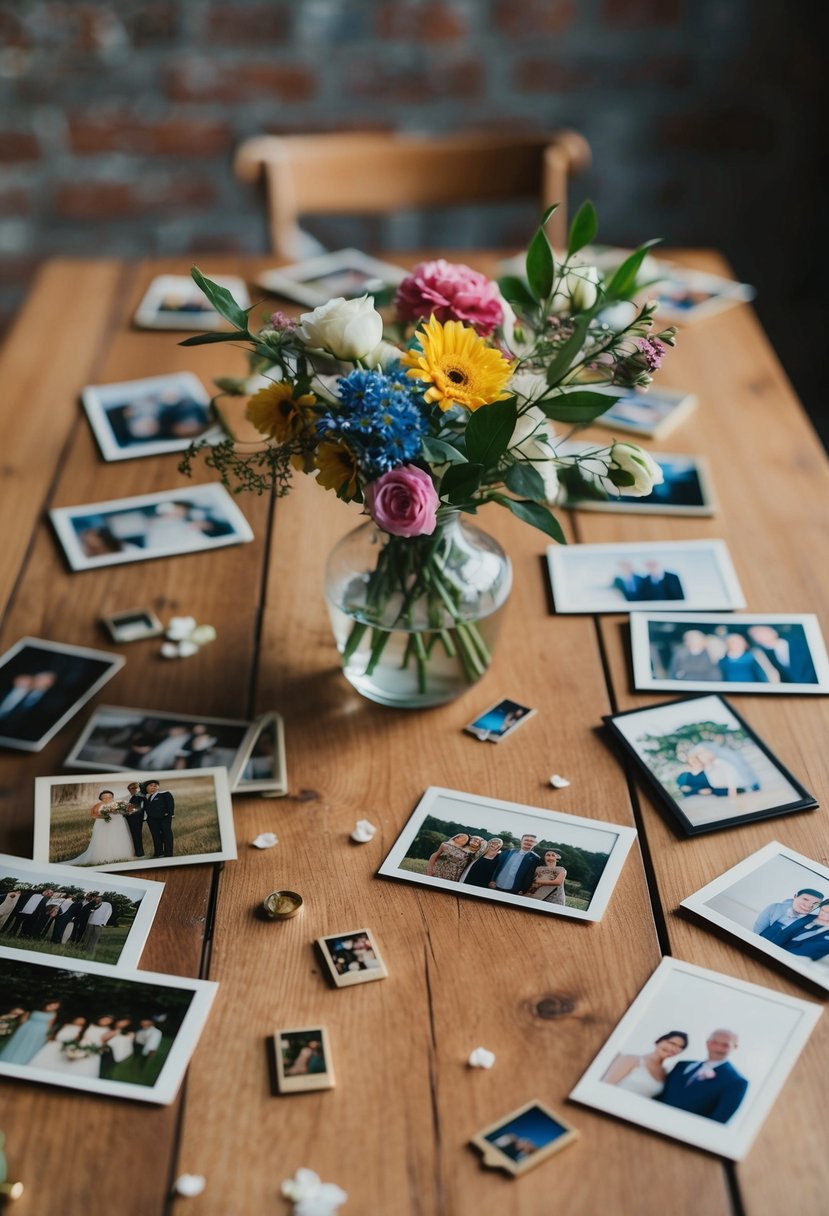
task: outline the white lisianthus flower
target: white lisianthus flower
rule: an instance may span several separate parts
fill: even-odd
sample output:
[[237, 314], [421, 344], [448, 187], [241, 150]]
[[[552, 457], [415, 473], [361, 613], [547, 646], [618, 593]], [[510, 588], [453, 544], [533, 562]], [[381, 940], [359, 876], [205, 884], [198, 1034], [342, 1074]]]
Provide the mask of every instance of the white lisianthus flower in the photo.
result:
[[581, 312], [592, 308], [597, 298], [597, 287], [600, 281], [599, 270], [594, 266], [577, 266], [571, 267], [560, 285], [560, 290], [552, 297], [551, 306], [553, 312]]
[[615, 468], [631, 475], [635, 478], [633, 485], [626, 485], [619, 487], [624, 495], [631, 497], [643, 497], [650, 494], [654, 486], [663, 483], [664, 477], [662, 470], [649, 453], [637, 445], [623, 442], [615, 442], [610, 449], [611, 468], [610, 473], [612, 481], [612, 470]]
[[596, 320], [607, 326], [613, 333], [619, 333], [627, 328], [638, 316], [639, 310], [635, 304], [629, 301], [619, 301], [600, 311]]
[[300, 340], [312, 349], [325, 350], [338, 359], [354, 361], [362, 359], [379, 346], [383, 336], [383, 319], [374, 307], [373, 297], [366, 295], [353, 299], [335, 298], [307, 313], [301, 315], [297, 333]]
[[533, 466], [543, 479], [545, 498], [548, 503], [553, 503], [557, 500], [559, 492], [559, 484], [552, 442], [554, 431], [549, 421], [538, 406], [531, 405], [519, 413], [509, 446], [511, 451]]
[[315, 1172], [306, 1168], [298, 1168], [294, 1178], [284, 1181], [281, 1188], [282, 1195], [294, 1203], [294, 1216], [333, 1216], [334, 1212], [347, 1201], [348, 1195], [335, 1184], [322, 1182]]

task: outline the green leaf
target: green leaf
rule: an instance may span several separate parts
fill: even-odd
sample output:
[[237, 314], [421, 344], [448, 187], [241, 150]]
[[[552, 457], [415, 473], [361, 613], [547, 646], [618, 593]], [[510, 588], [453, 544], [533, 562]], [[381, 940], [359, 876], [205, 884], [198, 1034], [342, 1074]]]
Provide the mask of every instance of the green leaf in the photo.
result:
[[568, 259], [585, 246], [591, 243], [595, 239], [598, 223], [594, 205], [587, 199], [582, 205], [574, 218], [570, 227], [567, 252]]
[[550, 510], [546, 507], [534, 502], [513, 499], [506, 496], [498, 495], [494, 500], [508, 509], [519, 519], [537, 528], [561, 544], [567, 544], [566, 539], [559, 523]]
[[483, 470], [480, 465], [466, 463], [452, 465], [446, 470], [441, 481], [440, 490], [440, 497], [453, 504], [463, 503], [474, 495], [480, 486]]
[[186, 347], [240, 340], [240, 333], [235, 330], [230, 332], [211, 332], [192, 336], [179, 342], [178, 344]]
[[515, 429], [517, 414], [516, 402], [514, 397], [481, 406], [471, 414], [465, 430], [465, 444], [469, 460], [488, 469], [494, 468], [507, 448]]
[[586, 313], [581, 315], [575, 320], [573, 334], [561, 347], [547, 368], [546, 378], [549, 385], [555, 385], [559, 383], [568, 370], [583, 346], [590, 321], [590, 314]]
[[466, 457], [455, 447], [446, 441], [426, 436], [422, 441], [421, 447], [424, 457], [430, 464], [435, 465], [466, 463]]
[[559, 482], [565, 487], [567, 498], [565, 505], [574, 506], [583, 501], [607, 501], [608, 495], [595, 475], [586, 476], [576, 463], [559, 468]]
[[627, 257], [615, 271], [606, 285], [605, 290], [605, 303], [618, 299], [629, 299], [631, 295], [635, 294], [637, 275], [650, 248], [659, 243], [659, 237], [645, 243]]
[[585, 390], [565, 392], [553, 397], [540, 399], [536, 403], [546, 416], [552, 420], [575, 424], [588, 423], [608, 411], [618, 398], [609, 394]]
[[529, 246], [526, 261], [526, 276], [531, 291], [538, 301], [546, 300], [550, 295], [554, 279], [555, 269], [553, 253], [548, 239], [542, 227], [537, 230]]
[[502, 294], [509, 303], [525, 311], [533, 311], [537, 306], [536, 302], [523, 280], [516, 276], [504, 276], [497, 281]]
[[504, 477], [504, 483], [511, 492], [521, 497], [542, 503], [546, 501], [545, 485], [542, 476], [532, 464], [526, 463], [517, 463], [509, 467]]
[[558, 203], [554, 203], [547, 207], [544, 212], [539, 227], [544, 228], [550, 218], [558, 208], [560, 204]]
[[194, 265], [191, 269], [191, 276], [198, 287], [202, 290], [218, 313], [238, 330], [248, 334], [248, 319], [247, 312], [241, 308], [228, 290], [206, 278]]
[[617, 487], [622, 488], [635, 485], [636, 481], [634, 474], [630, 472], [617, 467], [613, 467], [608, 470], [607, 477]]

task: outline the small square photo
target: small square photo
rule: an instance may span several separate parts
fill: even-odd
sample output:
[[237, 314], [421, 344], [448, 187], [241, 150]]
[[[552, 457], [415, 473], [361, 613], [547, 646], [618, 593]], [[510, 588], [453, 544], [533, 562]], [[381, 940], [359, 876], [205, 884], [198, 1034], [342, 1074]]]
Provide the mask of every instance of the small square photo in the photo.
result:
[[267, 271], [257, 277], [257, 284], [269, 292], [314, 308], [336, 297], [351, 298], [374, 293], [400, 283], [408, 272], [400, 267], [377, 260], [352, 247], [327, 254], [276, 270]]
[[316, 943], [333, 983], [338, 987], [342, 987], [387, 978], [387, 971], [370, 930], [360, 929], [351, 932], [318, 938]]
[[297, 1029], [278, 1030], [274, 1036], [274, 1042], [279, 1093], [287, 1094], [332, 1088], [335, 1082], [329, 1038], [325, 1027], [313, 1026]]
[[224, 436], [211, 418], [209, 395], [198, 378], [191, 373], [184, 372], [126, 382], [85, 387], [82, 394], [82, 401], [103, 457], [108, 462], [185, 450], [194, 440], [207, 439], [217, 442]]
[[103, 618], [101, 622], [114, 642], [121, 644], [160, 636], [164, 631], [164, 626], [155, 613], [148, 609], [134, 609], [119, 612]]
[[579, 1133], [542, 1103], [535, 1100], [512, 1112], [475, 1136], [470, 1143], [483, 1154], [483, 1165], [492, 1168], [500, 1168], [515, 1176], [525, 1173], [577, 1139]]
[[284, 721], [278, 713], [269, 713], [255, 720], [246, 741], [245, 746], [237, 757], [234, 767], [239, 774], [231, 790], [235, 793], [263, 792], [273, 796], [283, 796], [288, 792], [284, 732]]
[[465, 731], [474, 735], [479, 741], [500, 742], [537, 711], [515, 701], [504, 699], [490, 707], [464, 727]]
[[[161, 275], [152, 280], [134, 316], [134, 325], [143, 328], [196, 331], [209, 330], [219, 330], [229, 328], [191, 277], [179, 275]], [[231, 293], [239, 307], [246, 309], [250, 307], [250, 298], [244, 280], [234, 276], [208, 275], [211, 280]]]

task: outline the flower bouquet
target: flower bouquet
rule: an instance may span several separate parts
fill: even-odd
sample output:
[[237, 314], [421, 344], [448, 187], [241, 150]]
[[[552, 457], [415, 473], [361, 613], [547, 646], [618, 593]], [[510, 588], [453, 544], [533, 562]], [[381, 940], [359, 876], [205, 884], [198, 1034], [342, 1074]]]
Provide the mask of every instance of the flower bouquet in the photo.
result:
[[113, 815], [124, 815], [128, 814], [130, 809], [127, 803], [121, 802], [111, 802], [102, 807], [99, 811], [99, 816], [107, 823], [111, 822]]
[[[207, 461], [229, 488], [287, 493], [294, 470], [309, 474], [344, 501], [360, 503], [369, 521], [335, 550], [328, 567], [327, 598], [346, 676], [363, 694], [388, 705], [424, 705], [446, 701], [484, 674], [511, 581], [510, 563], [494, 540], [462, 520], [492, 502], [561, 543], [565, 538], [553, 511], [563, 482], [595, 485], [595, 473], [627, 494], [646, 495], [663, 476], [649, 455], [636, 445], [616, 442], [584, 452], [557, 451], [573, 429], [589, 423], [614, 404], [613, 386], [647, 386], [675, 330], [652, 333], [655, 304], [631, 302], [650, 242], [633, 252], [607, 279], [577, 256], [596, 236], [596, 215], [586, 202], [571, 224], [566, 252], [555, 254], [545, 232], [549, 209], [529, 245], [525, 278], [510, 276], [497, 283], [469, 268], [440, 260], [419, 265], [399, 286], [388, 325], [370, 297], [332, 300], [295, 321], [277, 311], [258, 331], [228, 293], [193, 269], [193, 278], [233, 329], [189, 338], [182, 345], [235, 341], [249, 350], [249, 374], [216, 381], [221, 394], [248, 396], [247, 417], [263, 438], [256, 444], [237, 444], [231, 439], [207, 449]], [[194, 445], [180, 467], [189, 474], [194, 452], [205, 445]], [[565, 424], [565, 435], [556, 437], [555, 422]]]

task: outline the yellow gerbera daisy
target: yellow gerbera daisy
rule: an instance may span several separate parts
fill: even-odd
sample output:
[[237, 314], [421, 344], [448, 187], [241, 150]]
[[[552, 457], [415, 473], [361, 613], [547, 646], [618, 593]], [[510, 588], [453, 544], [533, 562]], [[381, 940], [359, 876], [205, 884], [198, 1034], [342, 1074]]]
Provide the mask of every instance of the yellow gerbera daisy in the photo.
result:
[[343, 442], [327, 440], [320, 443], [315, 453], [314, 464], [318, 470], [317, 481], [323, 488], [335, 490], [340, 497], [347, 501], [353, 499], [356, 493], [358, 468], [355, 454]]
[[484, 405], [507, 398], [509, 393], [502, 391], [512, 373], [511, 363], [497, 350], [488, 345], [472, 328], [454, 319], [441, 324], [433, 315], [418, 334], [423, 350], [412, 349], [404, 355], [402, 361], [407, 367], [407, 376], [432, 386], [424, 393], [426, 402], [437, 402], [444, 412], [456, 404], [473, 411]]
[[316, 403], [316, 397], [310, 393], [294, 397], [294, 385], [284, 381], [271, 384], [261, 389], [251, 397], [247, 405], [246, 416], [257, 430], [281, 443], [297, 437], [305, 428], [309, 419], [310, 408]]

